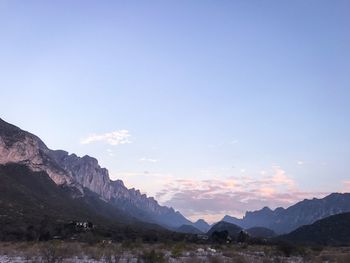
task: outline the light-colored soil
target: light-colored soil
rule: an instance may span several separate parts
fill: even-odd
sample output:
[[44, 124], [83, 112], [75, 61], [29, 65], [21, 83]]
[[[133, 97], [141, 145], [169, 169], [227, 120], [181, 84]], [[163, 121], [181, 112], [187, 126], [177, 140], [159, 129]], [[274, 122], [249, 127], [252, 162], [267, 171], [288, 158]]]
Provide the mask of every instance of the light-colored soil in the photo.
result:
[[37, 243], [0, 243], [0, 263], [38, 263], [42, 262], [51, 263], [141, 263], [155, 262], [186, 263], [226, 263], [234, 262], [237, 263], [266, 263], [270, 262], [277, 263], [330, 262], [350, 263], [350, 248], [298, 248], [291, 251], [287, 251], [290, 255], [286, 255], [286, 250], [277, 247], [252, 245], [251, 246], [233, 245], [214, 246], [206, 245], [180, 243], [168, 244], [143, 244], [139, 243], [129, 244], [125, 244], [103, 243], [91, 245], [80, 243], [55, 241], [57, 242]]

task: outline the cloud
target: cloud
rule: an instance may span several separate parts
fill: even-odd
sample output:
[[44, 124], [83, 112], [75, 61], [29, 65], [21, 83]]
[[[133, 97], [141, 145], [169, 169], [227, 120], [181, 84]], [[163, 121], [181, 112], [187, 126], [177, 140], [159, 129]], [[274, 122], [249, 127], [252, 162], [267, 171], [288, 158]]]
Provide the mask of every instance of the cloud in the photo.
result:
[[226, 141], [218, 142], [213, 144], [209, 144], [208, 146], [209, 148], [213, 148], [222, 147], [226, 145], [234, 145], [239, 143], [239, 140], [235, 139], [234, 139], [230, 141]]
[[231, 145], [236, 144], [240, 142], [236, 139], [233, 140], [228, 143], [231, 144], [233, 144]]
[[147, 192], [148, 197], [155, 197], [159, 189], [163, 189], [163, 186], [171, 183], [175, 179], [173, 175], [169, 173], [155, 172], [148, 170], [136, 170], [132, 171], [128, 170], [129, 171], [118, 170], [120, 171], [111, 171], [110, 176], [113, 181], [119, 179], [123, 181], [126, 187], [130, 188], [132, 187], [136, 189], [141, 189], [139, 190], [143, 192]]
[[112, 157], [115, 156], [114, 152], [110, 149], [105, 150], [107, 151], [108, 155]]
[[342, 191], [345, 192], [350, 192], [350, 180], [346, 180], [344, 181], [343, 182], [343, 187]]
[[129, 139], [130, 135], [128, 130], [117, 130], [109, 133], [99, 134], [93, 134], [85, 138], [80, 141], [81, 144], [88, 144], [96, 142], [103, 142], [112, 145], [128, 144], [132, 142]]
[[160, 191], [156, 194], [156, 198], [160, 200], [162, 204], [171, 206], [180, 211], [186, 216], [192, 219], [196, 219], [203, 217], [212, 222], [216, 220], [220, 220], [225, 214], [236, 216], [242, 216], [247, 211], [260, 209], [265, 206], [269, 206], [271, 208], [275, 208], [281, 206], [286, 207], [306, 198], [319, 197], [326, 195], [328, 193], [318, 192], [306, 192], [298, 189], [294, 180], [286, 175], [286, 173], [280, 166], [274, 166], [264, 175], [260, 175], [259, 178], [255, 178], [243, 175], [236, 177], [231, 177], [223, 179], [197, 180], [189, 179], [178, 179], [169, 183]]
[[139, 161], [142, 162], [148, 162], [155, 163], [159, 161], [160, 160], [149, 158], [148, 158], [142, 157], [144, 158], [140, 158]]
[[272, 184], [276, 185], [274, 186], [282, 185], [286, 186], [289, 189], [293, 189], [297, 186], [296, 185], [293, 179], [292, 179], [287, 176], [285, 171], [278, 166], [273, 166], [272, 168], [274, 172], [274, 174], [270, 179]]

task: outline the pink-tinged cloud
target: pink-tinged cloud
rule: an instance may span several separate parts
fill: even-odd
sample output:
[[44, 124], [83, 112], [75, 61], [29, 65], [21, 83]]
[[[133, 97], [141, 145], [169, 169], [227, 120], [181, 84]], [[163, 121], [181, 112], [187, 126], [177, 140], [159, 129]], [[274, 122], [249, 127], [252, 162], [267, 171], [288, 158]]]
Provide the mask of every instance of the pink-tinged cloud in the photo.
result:
[[343, 187], [342, 191], [345, 192], [350, 192], [350, 180], [346, 180], [344, 181], [343, 182]]
[[82, 139], [80, 142], [82, 144], [88, 144], [96, 142], [102, 142], [106, 143], [110, 145], [113, 145], [128, 144], [132, 142], [128, 139], [131, 137], [128, 130], [117, 130], [112, 132], [101, 134], [92, 134], [87, 137]]
[[322, 197], [328, 194], [323, 192], [306, 192], [298, 189], [294, 180], [287, 176], [284, 170], [277, 166], [273, 166], [271, 175], [267, 174], [258, 179], [247, 176], [235, 177], [219, 180], [220, 179], [208, 180], [193, 180], [187, 179], [175, 180], [166, 185], [164, 189], [156, 194], [156, 198], [163, 200], [163, 204], [173, 207], [180, 211], [186, 216], [194, 220], [202, 217], [212, 222], [220, 219], [226, 214], [237, 216], [242, 216], [247, 211], [260, 209], [265, 206], [269, 206], [271, 208], [275, 208], [280, 206], [287, 207], [306, 198]]

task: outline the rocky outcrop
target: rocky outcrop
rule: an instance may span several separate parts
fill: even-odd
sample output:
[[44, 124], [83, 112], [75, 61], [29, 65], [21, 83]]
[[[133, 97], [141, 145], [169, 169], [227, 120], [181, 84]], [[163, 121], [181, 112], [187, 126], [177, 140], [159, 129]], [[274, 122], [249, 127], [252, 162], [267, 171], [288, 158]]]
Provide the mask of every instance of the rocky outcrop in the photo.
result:
[[84, 189], [88, 189], [96, 194], [105, 201], [112, 203], [136, 217], [140, 219], [173, 227], [191, 223], [178, 212], [171, 208], [164, 206], [160, 206], [154, 198], [141, 194], [139, 190], [126, 188], [121, 180], [112, 181], [109, 177], [108, 170], [99, 166], [97, 159], [89, 156], [80, 157], [62, 150], [51, 150], [36, 136], [28, 132], [22, 130], [0, 119], [0, 164], [17, 163], [25, 164], [34, 171], [45, 171], [57, 185], [64, 185], [77, 188], [84, 195]]
[[45, 171], [56, 184], [60, 185], [64, 184], [73, 185], [74, 181], [65, 171], [54, 163], [50, 157], [50, 151], [42, 141], [36, 136], [7, 123], [0, 119], [0, 164], [17, 163], [25, 164], [34, 171]]
[[50, 151], [50, 155], [60, 167], [61, 167], [68, 173], [70, 177], [74, 178], [75, 182], [97, 194], [101, 196], [104, 200], [109, 201], [113, 196], [116, 184], [112, 184], [107, 169], [100, 167], [96, 159], [88, 156], [87, 155], [81, 158], [74, 154], [68, 154], [68, 152], [61, 150], [54, 151]]
[[97, 159], [86, 155], [83, 157], [79, 157], [74, 154], [68, 154], [67, 152], [60, 150], [50, 152], [51, 157], [55, 160], [58, 165], [68, 172], [71, 177], [80, 185], [98, 194], [103, 200], [114, 203], [125, 210], [132, 208], [136, 208], [144, 212], [143, 217], [146, 217], [153, 222], [160, 223], [165, 223], [170, 226], [185, 223], [191, 223], [183, 217], [180, 213], [176, 213], [173, 209], [165, 206], [160, 206], [154, 198], [147, 196], [134, 188], [128, 189], [121, 180], [112, 181], [109, 177], [108, 170], [99, 166]]

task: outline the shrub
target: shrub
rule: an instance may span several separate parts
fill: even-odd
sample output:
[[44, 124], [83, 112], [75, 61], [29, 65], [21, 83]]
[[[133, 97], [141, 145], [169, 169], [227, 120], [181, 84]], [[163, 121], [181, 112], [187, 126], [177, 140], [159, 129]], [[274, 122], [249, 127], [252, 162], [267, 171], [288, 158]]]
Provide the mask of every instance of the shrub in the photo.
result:
[[311, 250], [315, 252], [319, 252], [317, 253], [323, 252], [321, 251], [325, 248], [323, 246], [319, 245], [313, 245], [315, 246], [311, 246]]
[[157, 252], [154, 250], [149, 251], [151, 252], [144, 252], [141, 256], [142, 261], [145, 263], [160, 263], [165, 262], [164, 254], [161, 252]]
[[226, 243], [228, 239], [229, 234], [227, 230], [223, 230], [225, 231], [214, 231], [211, 236], [212, 241], [219, 243]]
[[237, 238], [237, 242], [242, 243], [244, 243], [248, 241], [249, 239], [249, 235], [244, 231], [240, 231], [240, 233], [239, 233]]
[[295, 246], [290, 243], [284, 242], [280, 242], [277, 246], [277, 250], [283, 253], [284, 256], [289, 257], [294, 253], [298, 250], [297, 249], [296, 246]]
[[48, 243], [44, 245], [41, 250], [41, 258], [43, 263], [58, 263], [63, 261], [63, 259], [59, 252], [59, 249], [56, 244], [50, 243]]
[[176, 258], [181, 256], [186, 247], [185, 243], [181, 242], [176, 244], [174, 244], [176, 245], [172, 247], [171, 253], [172, 257], [175, 257]]

